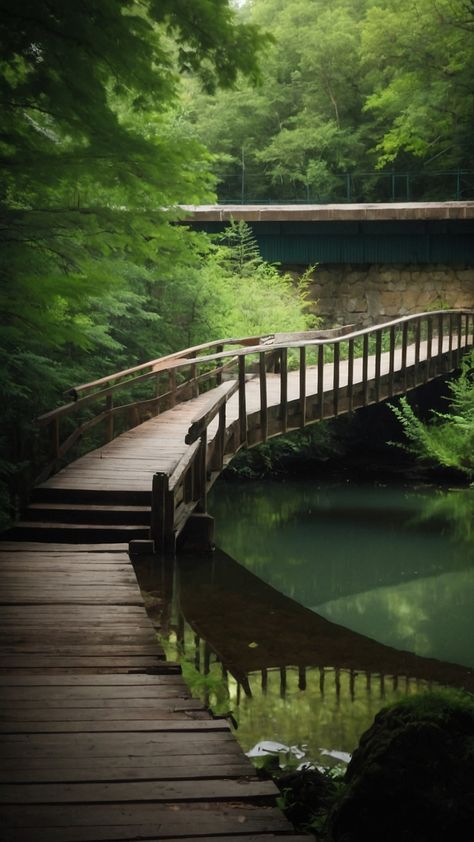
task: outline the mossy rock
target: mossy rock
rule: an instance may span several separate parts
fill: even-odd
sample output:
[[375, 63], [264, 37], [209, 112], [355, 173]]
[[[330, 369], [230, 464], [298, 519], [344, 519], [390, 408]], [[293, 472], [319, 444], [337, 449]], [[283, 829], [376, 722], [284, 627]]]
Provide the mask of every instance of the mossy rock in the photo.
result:
[[376, 717], [372, 726], [362, 737], [345, 775], [346, 789], [331, 818], [330, 839], [334, 842], [447, 842], [474, 839], [474, 701], [471, 695], [441, 691], [410, 698], [390, 708], [383, 709]]

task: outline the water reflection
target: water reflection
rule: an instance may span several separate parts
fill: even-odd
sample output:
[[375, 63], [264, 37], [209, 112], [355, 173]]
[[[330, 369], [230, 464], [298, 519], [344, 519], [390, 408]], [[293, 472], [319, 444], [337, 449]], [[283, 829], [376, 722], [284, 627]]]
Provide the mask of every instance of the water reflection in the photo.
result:
[[[216, 518], [218, 544], [260, 577], [283, 593], [325, 617], [393, 647], [474, 667], [474, 650], [471, 643], [474, 626], [472, 611], [474, 591], [474, 547], [473, 543], [474, 491], [470, 489], [450, 494], [429, 488], [415, 490], [399, 488], [328, 485], [318, 487], [309, 482], [221, 484], [210, 506]], [[234, 514], [237, 507], [239, 512], [238, 523]]]
[[[445, 499], [437, 493], [379, 489], [316, 488], [310, 485], [263, 484], [221, 486], [211, 505], [218, 520], [218, 540], [236, 553], [243, 566], [221, 550], [206, 556], [182, 556], [175, 566], [142, 560], [138, 569], [140, 584], [148, 593], [147, 604], [155, 603], [170, 656], [181, 660], [186, 681], [219, 714], [231, 713], [238, 724], [237, 736], [246, 752], [262, 740], [275, 740], [303, 752], [303, 757], [328, 765], [328, 750], [351, 752], [382, 705], [441, 683], [474, 690], [474, 676], [471, 670], [474, 623], [471, 610], [473, 591], [472, 553], [467, 542], [455, 537], [437, 501]], [[434, 510], [425, 516], [427, 500]]]

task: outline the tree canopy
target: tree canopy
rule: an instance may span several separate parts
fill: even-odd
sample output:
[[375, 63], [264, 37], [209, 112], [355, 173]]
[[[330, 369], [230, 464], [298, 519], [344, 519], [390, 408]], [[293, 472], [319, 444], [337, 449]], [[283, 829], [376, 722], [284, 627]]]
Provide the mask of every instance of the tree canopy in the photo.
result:
[[[454, 198], [455, 180], [439, 176], [439, 171], [474, 170], [474, 160], [471, 140], [474, 127], [474, 8], [468, 0], [334, 0], [330, 5], [320, 0], [252, 0], [244, 6], [246, 19], [264, 27], [275, 37], [266, 57], [260, 86], [251, 89], [244, 80], [235, 91], [222, 93], [211, 99], [191, 89], [181, 106], [184, 114], [211, 151], [218, 155], [219, 193], [223, 198], [286, 199], [309, 198], [317, 202], [331, 199], [382, 200], [390, 197], [388, 172], [411, 173], [419, 198]], [[346, 173], [363, 174], [349, 186]]]

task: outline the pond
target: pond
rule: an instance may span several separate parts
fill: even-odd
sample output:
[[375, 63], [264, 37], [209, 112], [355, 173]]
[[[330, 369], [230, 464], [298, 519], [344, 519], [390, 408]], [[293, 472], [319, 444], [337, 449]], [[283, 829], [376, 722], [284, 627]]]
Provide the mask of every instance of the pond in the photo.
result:
[[231, 710], [238, 724], [237, 736], [247, 752], [263, 741], [281, 742], [283, 755], [326, 763], [352, 751], [379, 708], [407, 693], [419, 692], [435, 683], [474, 688], [474, 612], [474, 560], [472, 530], [473, 490], [447, 492], [433, 487], [408, 488], [399, 485], [298, 481], [227, 482], [220, 480], [209, 499], [209, 510], [216, 520], [217, 552], [205, 557], [184, 557], [179, 561], [169, 639], [185, 661], [192, 661], [187, 678], [221, 711]]

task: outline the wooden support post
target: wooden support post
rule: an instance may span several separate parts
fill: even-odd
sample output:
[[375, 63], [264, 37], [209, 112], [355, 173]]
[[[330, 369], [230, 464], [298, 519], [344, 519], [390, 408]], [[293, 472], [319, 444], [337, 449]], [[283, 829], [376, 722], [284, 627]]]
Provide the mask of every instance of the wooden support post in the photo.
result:
[[381, 368], [382, 342], [382, 330], [378, 330], [376, 334], [375, 366], [375, 399], [377, 403], [380, 401], [380, 390]]
[[456, 361], [456, 367], [460, 367], [461, 355], [462, 331], [462, 314], [458, 312], [457, 317], [458, 324], [457, 327], [457, 340]]
[[164, 556], [166, 543], [165, 532], [165, 518], [166, 498], [167, 484], [168, 476], [163, 472], [158, 472], [153, 475], [152, 488], [151, 525], [151, 537], [154, 543], [156, 553], [161, 556]]
[[224, 449], [225, 443], [226, 421], [226, 405], [224, 402], [219, 411], [219, 423], [214, 445], [214, 450], [210, 466], [212, 471], [221, 471], [223, 466]]
[[353, 386], [354, 364], [354, 339], [350, 339], [348, 345], [348, 384], [347, 388], [348, 402], [348, 408], [349, 412], [353, 412]]
[[449, 339], [448, 362], [448, 371], [450, 371], [454, 368], [453, 361], [453, 316], [450, 312], [449, 317]]
[[262, 442], [267, 441], [268, 431], [268, 421], [267, 398], [265, 358], [265, 352], [260, 352], [259, 357], [259, 367], [260, 389], [260, 415], [261, 437]]
[[368, 402], [369, 395], [368, 372], [368, 363], [369, 349], [368, 334], [364, 334], [363, 339], [363, 359], [362, 363], [363, 397], [363, 406], [367, 406]]
[[394, 381], [395, 359], [396, 333], [396, 326], [392, 325], [390, 328], [390, 338], [389, 361], [389, 397], [392, 397], [394, 393]]
[[198, 502], [196, 511], [206, 513], [207, 511], [207, 427], [203, 432], [200, 439], [200, 445], [196, 460], [195, 483], [195, 498]]
[[318, 416], [321, 421], [324, 417], [324, 345], [318, 345], [318, 378], [317, 382], [318, 390]]
[[[218, 372], [216, 376], [216, 385], [220, 385], [222, 382], [222, 371], [218, 371]], [[216, 346], [216, 353], [222, 353], [224, 349], [224, 345], [220, 345]], [[222, 367], [222, 360], [218, 360], [216, 366], [217, 369], [223, 368]]]
[[113, 395], [106, 395], [106, 410], [107, 414], [106, 423], [106, 441], [109, 442], [113, 440], [114, 434], [114, 426], [113, 403]]
[[307, 685], [306, 676], [306, 667], [301, 665], [298, 669], [298, 688], [301, 690], [306, 690]]
[[261, 688], [264, 695], [267, 691], [268, 685], [268, 672], [266, 668], [262, 668], [261, 673]]
[[432, 348], [433, 340], [433, 327], [432, 318], [429, 316], [427, 319], [427, 356], [425, 372], [424, 382], [426, 382], [430, 379], [431, 371]]
[[[199, 384], [197, 381], [197, 364], [193, 363], [190, 368], [190, 374], [192, 385], [191, 391], [193, 397], [199, 397]], [[196, 352], [194, 352], [190, 355], [192, 359], [196, 359]]]
[[420, 319], [417, 319], [415, 326], [415, 352], [414, 375], [414, 384], [415, 388], [418, 384], [419, 368], [420, 356], [421, 334], [421, 324]]
[[280, 667], [280, 696], [282, 699], [286, 698], [287, 680], [286, 667], [282, 666], [284, 667]]
[[338, 416], [339, 406], [339, 393], [340, 371], [340, 342], [334, 342], [333, 367], [333, 408], [334, 416]]
[[300, 427], [303, 428], [306, 424], [306, 346], [300, 346], [300, 359], [299, 382], [300, 406]]
[[402, 357], [401, 364], [403, 375], [403, 391], [406, 392], [408, 387], [407, 368], [407, 358], [408, 336], [408, 323], [404, 321], [402, 329]]
[[280, 352], [280, 394], [281, 412], [282, 432], [286, 434], [288, 426], [288, 356], [286, 348], [282, 348]]
[[247, 441], [247, 425], [246, 402], [246, 390], [245, 367], [245, 355], [240, 355], [238, 360], [239, 368], [239, 429], [240, 445], [246, 445]]

